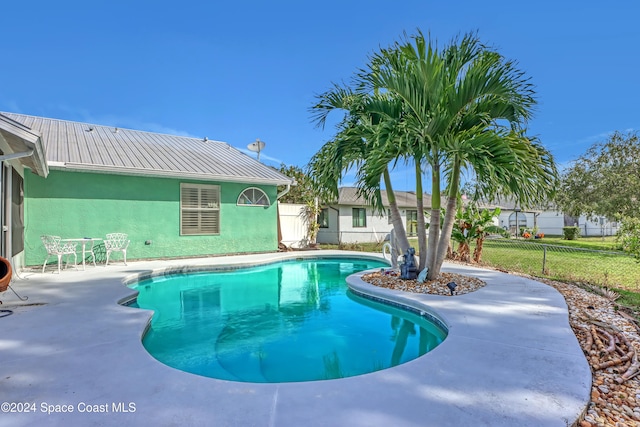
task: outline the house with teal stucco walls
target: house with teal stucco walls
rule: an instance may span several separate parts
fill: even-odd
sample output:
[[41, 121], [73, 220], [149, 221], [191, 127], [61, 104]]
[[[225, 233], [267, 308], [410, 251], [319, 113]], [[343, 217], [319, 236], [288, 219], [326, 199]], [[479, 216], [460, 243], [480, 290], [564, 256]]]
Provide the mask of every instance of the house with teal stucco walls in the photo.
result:
[[107, 233], [119, 232], [127, 233], [130, 243], [127, 253], [127, 259], [173, 258], [276, 251], [278, 247], [277, 214], [278, 185], [285, 189], [294, 184], [293, 180], [224, 142], [183, 136], [170, 135], [11, 113], [0, 113], [39, 134], [43, 143], [49, 175], [36, 174], [24, 168], [24, 265], [41, 265], [46, 256], [40, 235], [56, 235], [66, 238], [104, 238]]

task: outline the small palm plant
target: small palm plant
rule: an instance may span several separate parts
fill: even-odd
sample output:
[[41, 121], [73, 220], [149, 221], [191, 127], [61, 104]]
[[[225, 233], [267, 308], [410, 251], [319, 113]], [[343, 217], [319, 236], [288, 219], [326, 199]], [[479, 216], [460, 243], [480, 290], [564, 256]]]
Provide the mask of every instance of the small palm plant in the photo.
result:
[[459, 205], [455, 217], [455, 222], [452, 231], [451, 239], [459, 245], [453, 259], [465, 262], [470, 262], [470, 244], [473, 240], [475, 236], [474, 236], [472, 220], [472, 210], [470, 207], [462, 208]]
[[483, 209], [479, 214], [479, 219], [476, 224], [476, 246], [474, 250], [473, 260], [477, 263], [481, 262], [484, 239], [490, 234], [504, 234], [505, 231], [501, 228], [493, 223], [493, 219], [498, 217], [501, 211], [499, 207], [493, 210]]
[[459, 207], [456, 213], [456, 220], [452, 232], [451, 238], [458, 243], [458, 247], [456, 259], [465, 262], [470, 262], [471, 258], [470, 249], [470, 243], [475, 240], [476, 244], [473, 254], [473, 261], [477, 263], [481, 261], [483, 245], [485, 238], [492, 233], [503, 233], [502, 229], [493, 223], [494, 218], [498, 217], [501, 211], [499, 207], [493, 210], [484, 209], [480, 211], [477, 206], [471, 204], [463, 208]]

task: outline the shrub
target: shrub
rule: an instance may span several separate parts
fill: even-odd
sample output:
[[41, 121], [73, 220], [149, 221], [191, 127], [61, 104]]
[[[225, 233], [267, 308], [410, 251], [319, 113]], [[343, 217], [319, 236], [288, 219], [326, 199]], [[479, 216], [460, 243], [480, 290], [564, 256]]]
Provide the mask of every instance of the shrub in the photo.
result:
[[636, 257], [637, 260], [640, 261], [640, 218], [624, 218], [621, 224], [621, 227], [617, 234], [617, 242], [624, 251]]
[[563, 227], [563, 238], [566, 240], [577, 240], [580, 236], [580, 228], [577, 226], [566, 226], [568, 227]]

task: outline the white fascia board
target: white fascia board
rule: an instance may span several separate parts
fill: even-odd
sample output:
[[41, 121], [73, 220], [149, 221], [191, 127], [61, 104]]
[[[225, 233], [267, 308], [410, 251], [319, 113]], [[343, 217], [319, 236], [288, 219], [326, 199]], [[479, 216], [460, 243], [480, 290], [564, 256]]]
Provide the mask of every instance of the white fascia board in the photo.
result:
[[79, 163], [49, 162], [50, 169], [57, 170], [103, 173], [108, 174], [169, 178], [186, 179], [202, 181], [210, 181], [233, 182], [253, 184], [276, 185], [285, 185], [292, 184], [294, 180], [264, 179], [265, 178], [240, 177], [187, 172], [154, 170], [128, 167], [119, 167]]

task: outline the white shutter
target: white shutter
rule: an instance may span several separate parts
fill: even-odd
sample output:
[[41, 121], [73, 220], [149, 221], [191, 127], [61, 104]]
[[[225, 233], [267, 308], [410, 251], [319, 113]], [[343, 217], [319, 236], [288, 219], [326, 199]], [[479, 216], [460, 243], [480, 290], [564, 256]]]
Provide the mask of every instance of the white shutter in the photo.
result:
[[200, 188], [200, 208], [206, 209], [219, 208], [219, 188], [218, 186], [210, 188]]
[[181, 188], [181, 235], [212, 235], [220, 233], [220, 186], [197, 184], [190, 184], [182, 183]]
[[193, 209], [199, 207], [199, 192], [198, 188], [183, 186], [181, 189], [181, 208], [184, 209], [189, 209], [189, 208]]

